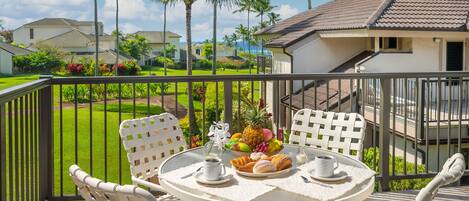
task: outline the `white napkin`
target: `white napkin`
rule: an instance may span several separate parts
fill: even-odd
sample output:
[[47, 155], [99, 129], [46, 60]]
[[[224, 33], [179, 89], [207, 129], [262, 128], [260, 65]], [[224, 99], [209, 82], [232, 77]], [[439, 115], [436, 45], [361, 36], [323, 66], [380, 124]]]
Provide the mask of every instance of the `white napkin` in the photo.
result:
[[297, 168], [287, 175], [276, 178], [268, 179], [264, 180], [264, 184], [279, 188], [283, 190], [305, 196], [314, 200], [319, 200], [324, 201], [331, 200], [335, 200], [343, 196], [375, 175], [375, 172], [369, 169], [355, 167], [342, 164], [341, 163], [335, 172], [345, 171], [349, 178], [342, 183], [323, 183], [333, 187], [331, 188], [326, 187], [313, 183], [305, 183], [301, 177], [301, 175], [311, 180], [310, 174], [307, 171], [311, 169], [313, 161], [308, 163]]
[[161, 179], [168, 181], [175, 184], [180, 185], [187, 188], [203, 192], [217, 197], [225, 200], [244, 201], [248, 201], [253, 200], [262, 195], [273, 190], [275, 188], [264, 184], [258, 180], [248, 179], [240, 177], [234, 172], [232, 168], [225, 167], [227, 172], [233, 174], [234, 177], [231, 181], [224, 184], [216, 185], [206, 185], [200, 184], [196, 182], [195, 178], [191, 176], [183, 178], [181, 178], [185, 176], [196, 170], [203, 165], [201, 163], [197, 163], [160, 175]]

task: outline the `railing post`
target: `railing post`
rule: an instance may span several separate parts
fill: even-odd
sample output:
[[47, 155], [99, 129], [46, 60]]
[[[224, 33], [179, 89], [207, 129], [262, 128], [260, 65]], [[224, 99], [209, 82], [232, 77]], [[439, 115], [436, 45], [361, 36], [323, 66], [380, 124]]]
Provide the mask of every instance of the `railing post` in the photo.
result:
[[6, 103], [0, 103], [0, 200], [2, 201], [6, 201], [6, 196], [7, 192], [6, 185], [6, 118], [5, 109]]
[[382, 135], [379, 139], [380, 158], [379, 163], [379, 168], [381, 176], [380, 185], [380, 191], [389, 191], [389, 149], [390, 141], [389, 137], [390, 121], [390, 116], [391, 98], [390, 94], [392, 93], [391, 88], [391, 80], [388, 78], [381, 78], [380, 81], [381, 85], [380, 100], [380, 124], [379, 133]]
[[[232, 98], [233, 100], [232, 91], [232, 81], [224, 81], [224, 122], [230, 124], [228, 125], [232, 125], [232, 117], [233, 113], [232, 106]], [[230, 134], [232, 131], [232, 127], [234, 126], [230, 126]], [[238, 87], [240, 87], [239, 85]]]
[[[39, 155], [39, 164], [40, 200], [52, 200], [53, 192], [53, 137], [53, 90], [52, 86], [47, 86], [39, 91]], [[41, 77], [41, 79], [51, 79], [51, 77]]]

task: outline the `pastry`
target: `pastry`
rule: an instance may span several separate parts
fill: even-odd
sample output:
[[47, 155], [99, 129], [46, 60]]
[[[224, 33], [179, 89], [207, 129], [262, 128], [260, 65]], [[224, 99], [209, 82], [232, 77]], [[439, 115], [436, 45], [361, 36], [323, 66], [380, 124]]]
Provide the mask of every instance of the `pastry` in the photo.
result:
[[277, 172], [278, 171], [279, 171], [287, 169], [291, 167], [292, 165], [292, 161], [288, 155], [282, 154], [277, 155], [273, 156], [271, 163], [275, 166]]
[[241, 168], [248, 164], [248, 163], [252, 162], [252, 161], [249, 156], [242, 156], [231, 160], [230, 162], [233, 166], [234, 167], [237, 169]]
[[252, 173], [253, 171], [254, 165], [255, 167], [256, 162], [251, 162], [242, 167], [238, 168], [239, 171]]
[[257, 161], [263, 159], [265, 157], [267, 157], [264, 153], [260, 152], [254, 152], [256, 153], [251, 153], [250, 156], [251, 159], [255, 161]]
[[275, 172], [276, 170], [275, 166], [272, 163], [272, 162], [265, 160], [260, 160], [254, 165], [253, 169], [253, 173], [266, 173]]

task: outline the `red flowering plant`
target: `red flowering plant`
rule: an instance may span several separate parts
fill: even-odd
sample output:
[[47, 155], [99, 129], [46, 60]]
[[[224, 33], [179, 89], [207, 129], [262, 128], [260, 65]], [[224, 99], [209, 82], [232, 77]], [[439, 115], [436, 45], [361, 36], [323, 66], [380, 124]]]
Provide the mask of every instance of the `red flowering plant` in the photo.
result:
[[68, 64], [67, 67], [68, 71], [73, 75], [78, 76], [83, 74], [84, 67], [83, 64], [75, 64], [71, 63], [73, 64]]
[[117, 68], [117, 70], [118, 75], [127, 75], [128, 73], [128, 67], [125, 65], [121, 63], [114, 65], [112, 69], [114, 71], [116, 71]]

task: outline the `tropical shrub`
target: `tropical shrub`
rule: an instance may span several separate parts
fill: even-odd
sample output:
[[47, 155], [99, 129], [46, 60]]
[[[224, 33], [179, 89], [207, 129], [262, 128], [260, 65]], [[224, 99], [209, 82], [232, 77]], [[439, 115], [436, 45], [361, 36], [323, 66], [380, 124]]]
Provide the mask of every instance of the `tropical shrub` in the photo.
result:
[[128, 75], [128, 70], [127, 66], [121, 63], [117, 63], [119, 64], [114, 65], [112, 69], [114, 71], [116, 71], [117, 68], [117, 74], [120, 75]]
[[[426, 179], [415, 179], [395, 180], [390, 182], [390, 187], [391, 191], [398, 191], [416, 189], [420, 189], [426, 186], [431, 180], [431, 178]], [[377, 169], [377, 173], [379, 173], [379, 160], [380, 162], [379, 153], [379, 148], [370, 148], [364, 151], [364, 155], [363, 162], [371, 168], [376, 167]], [[395, 156], [395, 174], [404, 174], [404, 161], [402, 157]], [[407, 172], [411, 174], [414, 173], [414, 164], [407, 162], [406, 168]], [[417, 165], [417, 173], [425, 173], [425, 165]], [[390, 174], [392, 174], [393, 167], [392, 159], [392, 155], [389, 158], [389, 166]], [[376, 154], [376, 160], [374, 161], [372, 160]], [[379, 185], [375, 185], [376, 191]]]
[[61, 57], [58, 55], [56, 53], [42, 50], [32, 53], [30, 55], [18, 56], [13, 57], [13, 63], [17, 70], [21, 72], [50, 72], [54, 69], [56, 69], [64, 66], [64, 62], [63, 62]]
[[67, 69], [70, 73], [71, 74], [75, 76], [79, 76], [83, 74], [83, 70], [84, 68], [83, 64], [68, 64], [67, 67]]
[[249, 68], [248, 62], [239, 59], [235, 59], [227, 57], [221, 57], [223, 58], [219, 58], [217, 62], [217, 68], [220, 68], [224, 70], [227, 69], [237, 69], [235, 70], [241, 69], [245, 69]]
[[212, 67], [213, 62], [211, 60], [205, 59], [200, 59], [202, 60], [198, 60], [195, 66], [196, 66], [197, 69], [211, 69]]
[[155, 58], [156, 65], [159, 66], [163, 67], [164, 65], [165, 60], [166, 62], [166, 67], [168, 68], [172, 68], [172, 69], [176, 68], [176, 65], [174, 61], [170, 58], [165, 58], [161, 56]]
[[138, 73], [142, 70], [140, 66], [138, 65], [136, 61], [132, 60], [128, 60], [130, 61], [124, 61], [124, 65], [127, 67], [128, 71], [128, 75], [138, 75]]
[[203, 102], [205, 101], [206, 94], [207, 88], [208, 85], [206, 84], [198, 83], [194, 83], [192, 87], [192, 91], [194, 99], [195, 100]]

